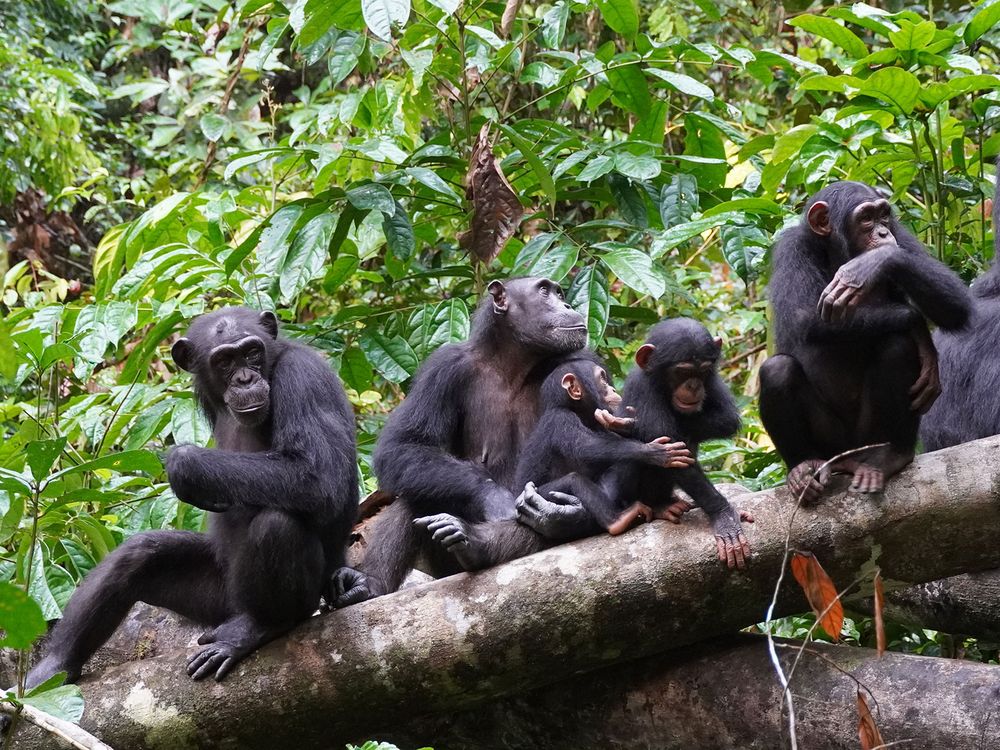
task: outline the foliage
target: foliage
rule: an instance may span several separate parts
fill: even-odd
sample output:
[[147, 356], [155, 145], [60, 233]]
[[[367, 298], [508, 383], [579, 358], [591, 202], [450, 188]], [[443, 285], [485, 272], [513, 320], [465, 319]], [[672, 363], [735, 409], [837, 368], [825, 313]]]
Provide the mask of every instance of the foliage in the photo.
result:
[[[62, 608], [81, 576], [128, 535], [149, 528], [202, 528], [202, 513], [176, 501], [165, 482], [158, 451], [178, 442], [206, 443], [210, 437], [189, 388], [165, 354], [172, 337], [200, 312], [229, 303], [278, 310], [286, 333], [322, 349], [342, 378], [357, 411], [364, 490], [375, 489], [367, 462], [377, 431], [421, 361], [440, 345], [466, 337], [473, 308], [490, 277], [542, 273], [564, 284], [568, 299], [587, 319], [590, 338], [620, 378], [648, 326], [664, 316], [694, 315], [725, 340], [724, 373], [737, 393], [745, 423], [737, 439], [706, 444], [703, 455], [716, 476], [761, 488], [780, 482], [784, 471], [761, 427], [754, 403], [756, 369], [766, 352], [766, 306], [759, 289], [772, 236], [794, 218], [804, 196], [832, 179], [861, 179], [885, 188], [934, 253], [970, 278], [986, 267], [991, 243], [983, 205], [994, 189], [986, 160], [1000, 152], [997, 3], [923, 16], [909, 7], [893, 13], [860, 3], [797, 15], [777, 34], [783, 13], [750, 9], [732, 0], [639, 4], [630, 0], [459, 3], [455, 0], [185, 0], [119, 0], [106, 4], [24, 0], [0, 14], [0, 210], [12, 248], [19, 226], [10, 207], [29, 186], [45, 192], [49, 209], [73, 211], [100, 238], [92, 252], [93, 285], [74, 298], [65, 279], [16, 258], [4, 263], [0, 333], [0, 581], [0, 623], [11, 646], [24, 647]], [[480, 218], [484, 203], [464, 193], [470, 157], [484, 127], [496, 165], [525, 214], [518, 225], [511, 202], [498, 218], [512, 224], [513, 236], [489, 265], [472, 262], [461, 234]]]

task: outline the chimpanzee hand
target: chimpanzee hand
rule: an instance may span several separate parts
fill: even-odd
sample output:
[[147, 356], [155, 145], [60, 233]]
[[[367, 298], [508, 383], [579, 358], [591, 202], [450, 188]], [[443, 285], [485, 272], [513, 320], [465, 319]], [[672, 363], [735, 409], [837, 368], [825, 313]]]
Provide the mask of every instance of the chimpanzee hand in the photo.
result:
[[204, 510], [214, 512], [225, 512], [231, 507], [227, 499], [217, 496], [210, 496], [203, 491], [199, 476], [203, 454], [210, 450], [191, 445], [183, 445], [174, 448], [167, 455], [166, 466], [169, 483], [176, 497], [181, 500]]
[[645, 459], [648, 463], [665, 468], [683, 469], [694, 464], [695, 460], [684, 442], [671, 442], [672, 438], [664, 436], [655, 439], [645, 445]]
[[675, 497], [672, 503], [664, 508], [654, 511], [654, 517], [659, 520], [667, 520], [672, 523], [679, 524], [683, 515], [693, 509], [695, 506], [686, 500]]
[[751, 556], [751, 551], [749, 543], [741, 530], [741, 515], [734, 507], [730, 506], [709, 518], [716, 538], [719, 561], [725, 562], [730, 569], [737, 568], [742, 569], [746, 567]]
[[921, 322], [911, 333], [916, 343], [920, 364], [920, 373], [914, 384], [908, 391], [911, 398], [911, 410], [923, 415], [929, 410], [942, 391], [939, 375], [938, 354], [925, 324]]
[[627, 436], [631, 434], [634, 428], [635, 422], [634, 414], [636, 410], [632, 407], [626, 407], [626, 412], [631, 416], [625, 417], [616, 416], [607, 409], [599, 409], [595, 410], [595, 418], [599, 425], [609, 431]]
[[849, 322], [852, 318], [856, 307], [867, 299], [880, 279], [884, 266], [894, 250], [896, 246], [881, 246], [861, 254], [841, 266], [820, 296], [817, 308], [823, 321], [841, 324]]
[[567, 540], [580, 538], [589, 534], [594, 524], [593, 519], [577, 497], [564, 493], [552, 491], [547, 499], [538, 493], [533, 482], [527, 482], [523, 493], [516, 500], [515, 507], [518, 521], [527, 525], [548, 539], [557, 540]]
[[343, 567], [334, 572], [330, 580], [326, 597], [327, 609], [338, 609], [367, 600], [376, 596], [369, 581], [368, 577], [359, 571], [348, 567]]

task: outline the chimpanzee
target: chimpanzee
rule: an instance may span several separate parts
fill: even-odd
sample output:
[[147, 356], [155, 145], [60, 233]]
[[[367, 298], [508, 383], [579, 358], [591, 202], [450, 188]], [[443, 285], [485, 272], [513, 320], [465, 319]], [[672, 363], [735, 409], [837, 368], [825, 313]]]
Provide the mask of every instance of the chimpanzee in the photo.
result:
[[[471, 522], [514, 518], [516, 461], [521, 448], [539, 418], [539, 386], [559, 358], [583, 348], [587, 340], [583, 317], [566, 303], [560, 285], [544, 278], [520, 278], [489, 283], [487, 296], [475, 316], [469, 341], [443, 346], [424, 361], [404, 402], [394, 410], [380, 436], [374, 455], [374, 470], [382, 489], [399, 496], [377, 519], [360, 569], [343, 568], [334, 578], [338, 607], [396, 590], [422, 550], [428, 553], [431, 571], [441, 576], [461, 570], [453, 558], [429, 545], [424, 531], [413, 524], [415, 518], [444, 512]], [[507, 526], [514, 535], [524, 532], [515, 522]], [[578, 516], [586, 513], [577, 505]]]
[[807, 201], [801, 224], [782, 233], [773, 251], [770, 291], [777, 351], [761, 368], [760, 412], [765, 426], [790, 469], [788, 483], [793, 492], [810, 502], [818, 498], [829, 481], [828, 471], [814, 477], [817, 468], [836, 454], [867, 445], [887, 443], [886, 447], [840, 461], [832, 470], [853, 475], [852, 488], [862, 492], [881, 492], [885, 480], [912, 461], [921, 411], [926, 411], [939, 393], [937, 358], [924, 317], [950, 331], [964, 326], [972, 310], [968, 292], [958, 277], [926, 252], [918, 240], [898, 224], [889, 202], [872, 187], [858, 182], [837, 182], [823, 189]]
[[212, 426], [217, 448], [178, 446], [166, 456], [168, 481], [178, 498], [210, 512], [208, 534], [183, 531], [152, 531], [133, 535], [86, 576], [49, 638], [46, 655], [28, 676], [28, 686], [36, 685], [62, 670], [75, 681], [88, 657], [107, 640], [136, 601], [165, 607], [212, 628], [198, 639], [205, 646], [188, 661], [188, 673], [196, 680], [213, 674], [220, 681], [241, 659], [314, 613], [333, 570], [343, 565], [347, 540], [359, 506], [353, 413], [339, 380], [318, 352], [279, 337], [275, 314], [236, 307], [200, 316], [171, 349], [176, 364], [194, 375], [195, 393]]
[[1000, 339], [1000, 179], [993, 205], [994, 259], [992, 267], [973, 283], [970, 289], [974, 307], [972, 319], [966, 329], [961, 331], [935, 331], [934, 338], [940, 362], [941, 395], [921, 423], [920, 436], [925, 450], [932, 451], [1000, 433], [1000, 363], [997, 356], [997, 343]]
[[[614, 497], [609, 497], [595, 481], [617, 461], [632, 461], [649, 465], [681, 469], [695, 462], [685, 445], [663, 435], [644, 443], [608, 430], [630, 428], [632, 420], [616, 418], [608, 411], [619, 406], [622, 400], [609, 381], [604, 367], [591, 352], [582, 351], [563, 361], [547, 376], [541, 387], [542, 415], [523, 449], [516, 473], [515, 487], [527, 487], [530, 494], [538, 484], [541, 496], [552, 498], [552, 493], [577, 496], [599, 527], [621, 534], [636, 517], [635, 513], [623, 515]], [[551, 546], [551, 542], [523, 525], [519, 536], [516, 529], [502, 530], [503, 525], [518, 524], [513, 520], [469, 523], [452, 514], [442, 513], [416, 519], [415, 524], [430, 532], [433, 540], [456, 557], [464, 570], [478, 570]]]
[[[634, 409], [633, 435], [642, 442], [665, 434], [683, 442], [696, 459], [699, 445], [706, 440], [733, 436], [739, 427], [739, 414], [731, 394], [716, 371], [722, 342], [712, 337], [702, 324], [688, 318], [676, 318], [662, 321], [652, 328], [645, 342], [635, 353], [636, 366], [627, 377], [622, 394], [622, 415]], [[696, 460], [682, 468], [663, 468], [649, 465], [617, 464], [601, 483], [624, 502], [636, 501], [635, 512], [663, 517], [676, 503], [672, 490], [680, 487], [708, 516], [716, 539], [718, 557], [730, 567], [745, 567], [750, 555], [750, 546], [741, 529], [740, 520], [752, 522], [752, 517], [739, 512], [717, 491]]]

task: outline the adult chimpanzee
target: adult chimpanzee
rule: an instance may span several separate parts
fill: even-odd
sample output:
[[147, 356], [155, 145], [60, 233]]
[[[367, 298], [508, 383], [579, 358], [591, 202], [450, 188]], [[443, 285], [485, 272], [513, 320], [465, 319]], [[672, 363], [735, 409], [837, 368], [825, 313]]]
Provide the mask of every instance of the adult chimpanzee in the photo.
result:
[[[405, 400], [391, 415], [375, 448], [374, 469], [382, 489], [400, 497], [377, 518], [360, 570], [344, 568], [334, 580], [338, 607], [396, 590], [422, 549], [430, 553], [429, 563], [434, 574], [443, 575], [460, 570], [454, 559], [425, 543], [427, 535], [413, 524], [414, 518], [444, 512], [472, 522], [514, 518], [514, 478], [519, 451], [537, 421], [539, 387], [554, 363], [547, 360], [582, 349], [587, 339], [584, 319], [565, 302], [560, 286], [545, 278], [523, 278], [490, 282], [487, 296], [476, 314], [468, 342], [442, 346], [423, 363]], [[514, 522], [507, 526], [515, 535], [524, 532]]]
[[274, 314], [230, 307], [197, 318], [171, 349], [175, 363], [193, 374], [196, 394], [213, 428], [217, 449], [184, 445], [171, 450], [166, 462], [168, 478], [177, 498], [211, 512], [209, 534], [181, 531], [150, 531], [132, 536], [89, 573], [70, 601], [48, 640], [47, 654], [29, 674], [28, 685], [36, 685], [61, 670], [76, 680], [89, 656], [106, 641], [136, 601], [168, 608], [212, 628], [198, 640], [206, 646], [189, 660], [188, 673], [196, 680], [212, 674], [220, 681], [245, 656], [309, 616], [316, 608], [332, 571], [343, 564], [347, 539], [359, 505], [353, 414], [339, 380], [321, 356], [305, 346], [279, 338]]
[[853, 474], [852, 488], [864, 492], [880, 492], [886, 479], [912, 461], [920, 416], [938, 395], [937, 357], [923, 316], [949, 331], [965, 326], [971, 307], [968, 292], [957, 276], [935, 259], [895, 219], [889, 202], [870, 186], [855, 182], [838, 182], [823, 189], [807, 202], [801, 224], [781, 234], [773, 252], [770, 292], [777, 351], [761, 368], [760, 410], [764, 424], [790, 469], [788, 485], [808, 501], [816, 500], [830, 479], [827, 472], [815, 477], [815, 470], [826, 460], [842, 452], [869, 444], [888, 443], [888, 447], [840, 462], [833, 470]]
[[969, 326], [963, 331], [935, 331], [934, 338], [940, 362], [941, 394], [921, 424], [920, 435], [925, 450], [932, 451], [1000, 433], [1000, 362], [997, 355], [997, 343], [1000, 339], [1000, 179], [993, 205], [994, 259], [992, 267], [971, 285], [974, 310]]
[[[622, 394], [622, 408], [634, 411], [633, 435], [642, 442], [664, 434], [683, 442], [696, 459], [699, 445], [706, 440], [732, 436], [739, 428], [739, 414], [731, 394], [717, 372], [721, 344], [699, 323], [687, 317], [664, 320], [652, 328], [645, 342], [636, 352], [636, 366], [627, 377]], [[614, 467], [602, 484], [611, 488], [621, 502], [638, 501], [637, 511], [648, 517], [649, 512], [641, 509], [648, 507], [654, 517], [672, 517], [668, 510], [676, 505], [672, 490], [680, 487], [708, 516], [716, 539], [718, 558], [732, 567], [744, 567], [750, 555], [750, 546], [741, 529], [740, 520], [753, 521], [751, 516], [739, 513], [715, 487], [696, 461], [683, 468], [663, 468], [649, 465], [621, 464]]]
[[[608, 496], [595, 481], [617, 461], [632, 461], [657, 466], [683, 469], [695, 461], [683, 443], [672, 443], [670, 437], [662, 436], [644, 443], [609, 431], [608, 427], [622, 428], [626, 421], [613, 417], [608, 410], [619, 406], [622, 400], [608, 380], [605, 369], [596, 357], [588, 352], [581, 352], [559, 363], [546, 378], [541, 387], [542, 415], [526, 443], [518, 463], [514, 487], [528, 487], [529, 494], [535, 491], [548, 498], [570, 495], [577, 497], [599, 526], [616, 534], [624, 531], [636, 514], [623, 521], [615, 499]], [[469, 523], [452, 514], [443, 513], [416, 519], [415, 523], [430, 532], [434, 542], [453, 554], [464, 570], [482, 569], [551, 546], [551, 541], [523, 526], [519, 535], [517, 529], [502, 529], [505, 524], [517, 524], [515, 520]]]

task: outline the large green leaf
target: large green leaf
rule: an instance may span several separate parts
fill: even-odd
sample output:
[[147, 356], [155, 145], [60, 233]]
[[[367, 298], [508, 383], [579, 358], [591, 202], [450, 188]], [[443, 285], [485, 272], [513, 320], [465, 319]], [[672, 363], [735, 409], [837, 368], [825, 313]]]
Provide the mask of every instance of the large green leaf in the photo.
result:
[[602, 341], [609, 316], [611, 298], [606, 274], [595, 265], [580, 268], [567, 293], [567, 302], [585, 318], [588, 332], [589, 345], [595, 347]]
[[615, 243], [603, 243], [597, 247], [603, 248], [607, 247], [611, 249], [600, 256], [601, 261], [625, 284], [640, 294], [647, 295], [657, 299], [663, 295], [666, 289], [664, 281], [654, 270], [652, 259], [646, 254], [633, 248]]
[[0, 646], [18, 649], [27, 649], [37, 637], [46, 631], [46, 623], [39, 605], [20, 588], [8, 582], [0, 582]]
[[581, 171], [576, 179], [581, 182], [590, 182], [609, 173], [614, 167], [614, 161], [613, 157], [605, 155], [598, 155], [591, 160]]
[[358, 347], [350, 347], [344, 353], [341, 359], [339, 375], [345, 385], [359, 392], [372, 388], [373, 370], [362, 349]]
[[361, 4], [364, 21], [371, 32], [376, 36], [386, 41], [391, 41], [393, 26], [403, 27], [409, 16], [411, 8], [410, 0], [362, 0]]
[[308, 221], [302, 229], [298, 231], [282, 264], [279, 273], [279, 288], [282, 300], [285, 304], [293, 301], [309, 282], [322, 275], [325, 262], [328, 256], [330, 244], [339, 218], [337, 214], [327, 212], [314, 217]]
[[122, 473], [132, 473], [141, 472], [156, 475], [162, 471], [162, 464], [154, 452], [147, 450], [130, 450], [105, 455], [64, 469], [52, 475], [52, 479], [69, 475], [104, 469], [109, 469]]
[[642, 194], [630, 181], [627, 177], [616, 173], [609, 173], [606, 178], [609, 189], [624, 219], [635, 226], [641, 228], [646, 228], [648, 224], [648, 218], [646, 204]]
[[383, 220], [383, 231], [385, 235], [388, 247], [399, 260], [406, 261], [410, 258], [415, 249], [415, 237], [412, 225], [405, 209], [400, 203], [395, 202], [395, 212], [391, 215], [385, 214]]
[[387, 336], [381, 333], [366, 331], [360, 339], [360, 344], [367, 358], [384, 377], [391, 382], [400, 382], [410, 377], [416, 370], [418, 363], [418, 358], [409, 343], [400, 336]]
[[657, 177], [661, 171], [660, 162], [652, 155], [647, 153], [639, 154], [634, 154], [627, 151], [618, 151], [614, 156], [614, 167], [619, 173], [636, 180], [648, 180]]
[[393, 215], [396, 204], [390, 192], [385, 186], [375, 183], [368, 183], [349, 190], [346, 195], [351, 204], [361, 210], [376, 209], [389, 216]]
[[681, 93], [709, 101], [714, 100], [714, 92], [709, 87], [686, 74], [649, 67], [644, 71], [664, 81], [673, 89]]
[[699, 206], [698, 183], [694, 175], [679, 173], [673, 176], [668, 184], [664, 185], [661, 191], [659, 204], [661, 219], [665, 228], [668, 228], [689, 221]]
[[806, 14], [790, 20], [788, 24], [826, 39], [846, 52], [849, 57], [855, 59], [860, 59], [868, 54], [867, 47], [859, 37], [847, 28], [831, 18]]
[[933, 21], [925, 21], [918, 23], [914, 23], [908, 20], [899, 19], [899, 30], [889, 33], [889, 38], [894, 47], [902, 51], [922, 50], [930, 44], [934, 39], [937, 27]]
[[971, 44], [1000, 23], [1000, 0], [988, 0], [981, 4], [966, 26], [963, 37], [967, 44]]
[[84, 709], [84, 700], [80, 688], [76, 685], [62, 685], [38, 693], [34, 692], [22, 698], [22, 702], [48, 714], [69, 722], [78, 723], [82, 717]]
[[35, 480], [40, 481], [47, 477], [56, 460], [65, 448], [67, 440], [64, 436], [55, 439], [29, 442], [25, 448], [26, 461]]
[[638, 3], [634, 0], [596, 0], [597, 5], [605, 21], [610, 28], [628, 39], [635, 37], [639, 28], [639, 18]]
[[894, 105], [904, 114], [909, 114], [913, 109], [918, 99], [921, 88], [920, 83], [915, 75], [899, 67], [889, 67], [877, 71], [865, 80], [858, 93], [876, 98]]
[[550, 205], [550, 209], [554, 214], [556, 199], [556, 190], [553, 178], [541, 159], [536, 153], [531, 143], [509, 126], [501, 125], [501, 128], [524, 158], [538, 181], [540, 187], [548, 199]]
[[330, 86], [336, 86], [348, 76], [357, 67], [360, 56], [364, 51], [366, 42], [365, 35], [354, 32], [342, 32], [337, 37], [330, 49], [328, 61], [329, 80]]

